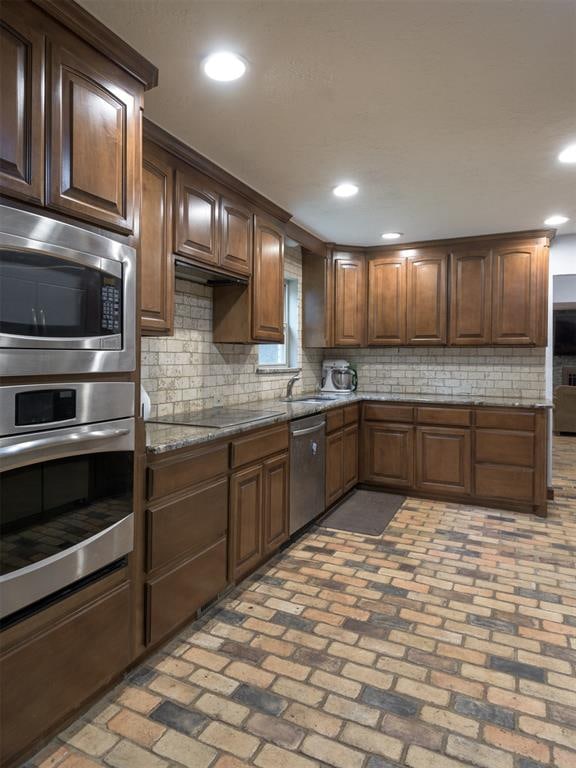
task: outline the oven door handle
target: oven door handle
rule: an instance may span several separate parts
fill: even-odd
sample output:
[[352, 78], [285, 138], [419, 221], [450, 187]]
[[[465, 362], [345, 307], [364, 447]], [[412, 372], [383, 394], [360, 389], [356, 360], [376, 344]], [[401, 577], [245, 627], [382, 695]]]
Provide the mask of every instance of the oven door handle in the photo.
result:
[[[18, 457], [34, 454], [45, 449], [56, 448], [73, 445], [117, 438], [131, 434], [130, 430], [125, 428], [113, 428], [71, 433], [64, 435], [53, 435], [20, 442], [0, 448], [0, 459], [14, 459]], [[50, 459], [49, 451], [43, 458]]]

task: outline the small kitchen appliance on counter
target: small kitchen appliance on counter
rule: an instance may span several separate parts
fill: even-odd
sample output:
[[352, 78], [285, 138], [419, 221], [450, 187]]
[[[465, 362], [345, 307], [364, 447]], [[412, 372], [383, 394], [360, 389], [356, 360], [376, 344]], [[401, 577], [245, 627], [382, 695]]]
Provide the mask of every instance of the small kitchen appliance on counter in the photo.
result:
[[348, 361], [342, 359], [328, 360], [323, 360], [322, 369], [322, 383], [321, 388], [322, 392], [344, 395], [350, 394], [356, 390], [357, 386], [357, 374]]

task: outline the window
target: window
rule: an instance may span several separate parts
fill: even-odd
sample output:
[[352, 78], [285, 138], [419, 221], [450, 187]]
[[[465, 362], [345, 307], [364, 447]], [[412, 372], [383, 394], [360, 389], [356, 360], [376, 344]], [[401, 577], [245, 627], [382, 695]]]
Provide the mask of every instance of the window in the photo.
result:
[[298, 281], [294, 279], [285, 279], [284, 284], [284, 344], [259, 344], [258, 349], [259, 366], [263, 367], [276, 368], [296, 368], [298, 364], [298, 346], [297, 342], [298, 326]]

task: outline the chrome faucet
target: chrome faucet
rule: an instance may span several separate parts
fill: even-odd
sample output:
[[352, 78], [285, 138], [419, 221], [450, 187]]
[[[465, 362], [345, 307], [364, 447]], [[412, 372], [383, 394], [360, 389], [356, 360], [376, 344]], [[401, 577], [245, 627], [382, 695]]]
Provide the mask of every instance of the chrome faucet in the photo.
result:
[[301, 374], [299, 373], [290, 378], [287, 384], [286, 393], [286, 400], [292, 400], [292, 392], [294, 384], [301, 378]]

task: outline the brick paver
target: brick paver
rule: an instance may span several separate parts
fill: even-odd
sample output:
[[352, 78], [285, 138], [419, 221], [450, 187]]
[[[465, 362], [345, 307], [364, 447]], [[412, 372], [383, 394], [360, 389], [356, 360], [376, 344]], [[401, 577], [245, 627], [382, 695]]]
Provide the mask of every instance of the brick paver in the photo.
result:
[[315, 528], [173, 640], [26, 765], [56, 768], [107, 766], [217, 768], [263, 767], [268, 768], [459, 768], [470, 765], [479, 768], [576, 768], [576, 438], [555, 438], [554, 478], [556, 495], [547, 519], [445, 502], [408, 499], [380, 538]]

